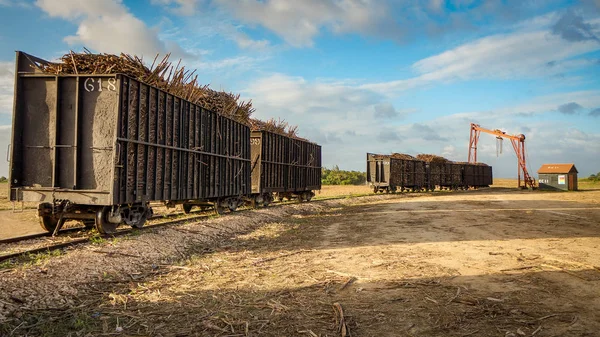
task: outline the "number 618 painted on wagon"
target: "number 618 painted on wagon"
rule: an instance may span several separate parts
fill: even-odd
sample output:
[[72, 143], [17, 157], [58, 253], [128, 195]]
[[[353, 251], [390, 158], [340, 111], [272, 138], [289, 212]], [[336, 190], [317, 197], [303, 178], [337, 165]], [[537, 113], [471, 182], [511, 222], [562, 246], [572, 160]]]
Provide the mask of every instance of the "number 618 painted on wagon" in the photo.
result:
[[114, 78], [109, 78], [106, 80], [104, 82], [108, 84], [103, 88], [103, 80], [102, 78], [86, 78], [85, 82], [84, 83], [84, 87], [87, 92], [92, 92], [96, 91], [101, 92], [104, 90], [112, 91], [116, 91], [116, 79]]

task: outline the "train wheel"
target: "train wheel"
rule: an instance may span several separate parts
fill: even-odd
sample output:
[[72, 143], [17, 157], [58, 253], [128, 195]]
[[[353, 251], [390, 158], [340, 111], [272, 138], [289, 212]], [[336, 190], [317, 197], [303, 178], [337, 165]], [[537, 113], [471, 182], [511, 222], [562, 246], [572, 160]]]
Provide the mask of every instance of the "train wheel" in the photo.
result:
[[224, 212], [224, 206], [223, 208], [219, 200], [218, 200], [214, 202], [214, 206], [215, 214], [218, 215], [222, 215]]
[[53, 233], [56, 228], [58, 224], [58, 220], [54, 217], [48, 216], [41, 216], [40, 219], [40, 225], [44, 230], [48, 232]]
[[99, 233], [104, 234], [111, 234], [115, 233], [117, 228], [119, 224], [112, 223], [108, 221], [108, 215], [110, 211], [110, 207], [104, 207], [96, 212], [95, 225]]
[[[264, 207], [268, 207], [274, 200], [272, 194], [265, 194], [263, 197], [263, 205]], [[290, 197], [288, 197], [288, 200], [290, 200]]]
[[181, 206], [183, 206], [183, 209], [185, 214], [189, 214], [191, 211], [193, 207], [193, 205], [191, 204], [185, 203]]
[[136, 228], [138, 229], [142, 228], [145, 224], [147, 220], [147, 216], [145, 212], [138, 220], [132, 223], [130, 223], [130, 225], [132, 228]]
[[237, 210], [238, 206], [238, 201], [235, 199], [229, 199], [227, 206], [231, 212], [235, 212]]
[[308, 192], [307, 195], [306, 201], [309, 202], [310, 202], [312, 198], [314, 195], [315, 194], [311, 191], [312, 192]]
[[252, 207], [256, 209], [262, 206], [264, 201], [263, 195], [257, 194], [253, 196], [252, 201]]
[[[46, 231], [52, 233], [56, 228], [58, 224], [59, 218], [54, 215], [40, 215], [39, 218], [41, 228]], [[43, 203], [38, 205], [38, 213], [52, 214], [53, 205], [49, 203]]]

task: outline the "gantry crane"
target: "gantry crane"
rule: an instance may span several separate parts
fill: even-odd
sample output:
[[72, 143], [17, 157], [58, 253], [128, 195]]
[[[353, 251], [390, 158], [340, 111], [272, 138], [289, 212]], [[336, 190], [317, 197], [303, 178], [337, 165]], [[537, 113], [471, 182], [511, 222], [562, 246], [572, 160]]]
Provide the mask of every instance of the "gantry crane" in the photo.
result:
[[518, 184], [519, 188], [535, 188], [535, 179], [529, 175], [526, 164], [525, 139], [525, 135], [521, 134], [517, 135], [511, 135], [498, 129], [494, 130], [484, 129], [477, 124], [471, 123], [468, 162], [473, 163], [477, 163], [477, 148], [479, 137], [481, 132], [487, 133], [496, 136], [496, 138], [501, 140], [505, 138], [510, 139], [518, 160]]

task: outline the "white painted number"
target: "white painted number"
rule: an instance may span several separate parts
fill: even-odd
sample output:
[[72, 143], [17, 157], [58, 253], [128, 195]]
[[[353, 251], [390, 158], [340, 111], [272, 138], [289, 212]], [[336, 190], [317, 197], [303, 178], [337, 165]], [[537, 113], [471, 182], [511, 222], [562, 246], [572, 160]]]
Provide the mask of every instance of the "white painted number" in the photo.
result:
[[260, 138], [251, 138], [250, 143], [250, 145], [260, 145]]
[[106, 82], [108, 83], [104, 89], [103, 86], [104, 82], [103, 84], [102, 78], [96, 78], [98, 79], [90, 78], [86, 78], [85, 82], [84, 83], [84, 87], [87, 92], [92, 92], [96, 91], [101, 92], [105, 89], [111, 91], [116, 91], [116, 79], [114, 78], [109, 78]]
[[111, 91], [116, 91], [116, 79], [114, 78], [109, 78], [108, 81], [108, 90]]

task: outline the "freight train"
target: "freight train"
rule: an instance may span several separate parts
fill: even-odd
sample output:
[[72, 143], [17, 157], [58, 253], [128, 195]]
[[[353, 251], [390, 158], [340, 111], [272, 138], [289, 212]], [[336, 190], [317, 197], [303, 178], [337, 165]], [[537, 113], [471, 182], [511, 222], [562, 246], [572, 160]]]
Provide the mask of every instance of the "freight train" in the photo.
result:
[[104, 234], [113, 233], [121, 223], [140, 228], [152, 214], [151, 202], [161, 202], [169, 206], [181, 205], [187, 213], [194, 207], [212, 207], [220, 213], [248, 203], [256, 207], [267, 205], [277, 198], [296, 198], [308, 202], [321, 187], [321, 147], [311, 142], [265, 131], [251, 131], [248, 126], [192, 103], [184, 99], [121, 74], [56, 75], [45, 73], [39, 68], [48, 61], [17, 51], [15, 81], [12, 144], [10, 151], [10, 201], [39, 202], [38, 213], [42, 228], [51, 232], [56, 231], [68, 220], [78, 220]]
[[493, 183], [492, 167], [482, 163], [457, 163], [438, 158], [428, 161], [422, 160], [406, 155], [386, 155], [367, 153], [367, 180], [374, 192], [395, 192], [399, 189], [402, 192], [406, 190], [411, 191], [433, 191], [437, 189], [452, 189], [450, 190], [486, 187]]

